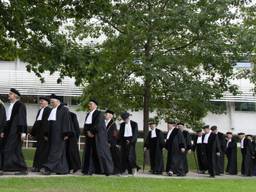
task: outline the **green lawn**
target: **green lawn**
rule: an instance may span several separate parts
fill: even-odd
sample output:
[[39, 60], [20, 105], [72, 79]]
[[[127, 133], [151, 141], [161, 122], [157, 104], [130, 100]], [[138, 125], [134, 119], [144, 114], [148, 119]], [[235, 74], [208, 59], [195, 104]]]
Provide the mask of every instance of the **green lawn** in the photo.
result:
[[[26, 161], [28, 165], [28, 166], [32, 166], [34, 153], [36, 151], [33, 149], [24, 149], [24, 154]], [[136, 148], [137, 156], [137, 162], [142, 168], [143, 162], [143, 143], [137, 143], [137, 150]], [[192, 153], [188, 155], [188, 161], [190, 170], [196, 170], [196, 165], [195, 163], [194, 154]], [[238, 169], [240, 169], [241, 161], [241, 154], [239, 150], [238, 151]], [[165, 156], [164, 160], [166, 160], [166, 150], [164, 150], [164, 156]], [[81, 152], [81, 158], [82, 156], [82, 150]], [[224, 162], [227, 163], [227, 161]], [[149, 166], [145, 167], [148, 168], [148, 167]]]
[[[230, 179], [221, 179], [221, 177], [216, 179], [206, 178], [187, 179], [185, 178], [178, 179], [166, 177], [167, 178], [152, 178], [130, 177], [120, 177], [112, 176], [108, 177], [104, 176], [72, 176], [62, 177], [50, 176], [48, 177], [28, 177], [24, 178], [10, 177], [11, 178], [6, 177], [0, 178], [0, 192], [71, 192], [111, 192], [126, 192], [130, 191], [135, 192], [162, 192], [160, 191], [169, 192], [229, 192], [238, 191], [240, 192], [255, 191], [256, 185], [256, 180], [252, 178]], [[24, 149], [24, 155], [29, 166], [31, 166], [35, 149]], [[139, 143], [137, 147], [137, 154], [138, 164], [142, 166], [143, 160], [142, 143]], [[191, 169], [195, 169], [195, 162], [192, 155], [189, 155], [189, 164]], [[239, 156], [239, 164], [240, 162], [240, 154]]]
[[220, 192], [232, 192], [237, 191], [242, 192], [255, 191], [256, 186], [256, 182], [252, 179], [237, 180], [231, 180], [223, 179], [225, 180], [215, 179], [169, 179], [160, 179], [140, 178], [126, 177], [128, 178], [120, 177], [94, 177], [81, 176], [77, 177], [59, 177], [37, 178], [4, 178], [0, 179], [0, 191], [3, 192], [71, 192], [69, 191], [76, 192], [125, 192], [131, 191], [134, 192], [162, 192], [160, 191], [169, 192]]

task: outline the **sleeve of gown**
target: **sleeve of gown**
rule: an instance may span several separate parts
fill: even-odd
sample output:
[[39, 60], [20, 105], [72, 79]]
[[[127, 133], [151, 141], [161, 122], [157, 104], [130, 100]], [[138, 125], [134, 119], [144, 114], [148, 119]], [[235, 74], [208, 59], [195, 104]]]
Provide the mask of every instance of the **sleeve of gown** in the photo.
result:
[[21, 104], [19, 110], [18, 118], [18, 122], [17, 124], [19, 133], [27, 133], [27, 115], [26, 108], [24, 104]]
[[136, 123], [134, 123], [134, 129], [133, 136], [131, 142], [132, 143], [136, 143], [137, 142], [138, 132], [138, 124]]
[[80, 129], [78, 120], [76, 115], [74, 113], [73, 118], [73, 122], [74, 128], [76, 135], [77, 138], [79, 138], [80, 134]]
[[187, 141], [186, 142], [187, 150], [191, 150], [192, 149], [192, 145], [191, 141], [192, 141], [191, 135], [188, 131], [187, 136]]
[[95, 123], [91, 129], [90, 130], [91, 133], [95, 135], [96, 134], [98, 133], [98, 129], [100, 128], [104, 128], [105, 129], [106, 127], [104, 119], [104, 116], [102, 112], [99, 112], [99, 113], [96, 118], [97, 118]]
[[179, 132], [177, 133], [178, 135], [179, 146], [180, 150], [181, 148], [185, 148], [186, 144], [185, 143], [185, 139], [181, 131], [177, 131]]
[[64, 108], [62, 114], [63, 112], [62, 117], [62, 123], [61, 121], [62, 125], [62, 129], [63, 137], [65, 136], [69, 136], [72, 132], [71, 126], [71, 122], [69, 112], [70, 111], [66, 108]]
[[1, 103], [0, 105], [0, 132], [4, 132], [4, 128], [6, 123], [6, 113], [5, 108]]
[[159, 134], [160, 140], [160, 144], [163, 149], [165, 146], [165, 140], [164, 135], [162, 131], [161, 130]]
[[144, 148], [145, 146], [148, 150], [149, 148], [149, 142], [150, 132], [148, 132], [147, 136], [144, 143]]
[[115, 123], [113, 123], [112, 128], [111, 135], [110, 144], [112, 145], [116, 145], [117, 143], [118, 136], [117, 127]]

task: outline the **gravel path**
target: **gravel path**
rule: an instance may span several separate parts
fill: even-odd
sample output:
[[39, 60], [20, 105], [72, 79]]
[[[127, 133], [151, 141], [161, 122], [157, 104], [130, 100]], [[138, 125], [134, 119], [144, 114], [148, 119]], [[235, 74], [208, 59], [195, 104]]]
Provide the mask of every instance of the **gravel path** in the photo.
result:
[[[174, 176], [170, 177], [165, 174], [161, 175], [153, 175], [146, 172], [145, 173], [141, 172], [138, 172], [135, 176], [131, 175], [114, 175], [109, 177], [126, 177], [145, 178], [165, 179], [212, 179], [256, 179], [256, 177], [246, 177], [239, 175], [226, 175], [216, 176], [215, 178], [211, 178], [206, 174], [198, 174], [194, 172], [190, 172], [184, 177], [180, 177]], [[0, 178], [37, 178], [56, 177], [72, 177], [83, 176], [83, 175], [79, 172], [75, 173], [76, 174], [60, 175], [53, 174], [51, 175], [43, 175], [39, 173], [29, 172], [28, 175], [15, 175], [15, 173], [5, 172], [4, 175], [1, 175]], [[92, 175], [95, 177], [105, 177], [107, 176], [101, 175]], [[85, 177], [91, 177], [89, 176], [84, 176]]]

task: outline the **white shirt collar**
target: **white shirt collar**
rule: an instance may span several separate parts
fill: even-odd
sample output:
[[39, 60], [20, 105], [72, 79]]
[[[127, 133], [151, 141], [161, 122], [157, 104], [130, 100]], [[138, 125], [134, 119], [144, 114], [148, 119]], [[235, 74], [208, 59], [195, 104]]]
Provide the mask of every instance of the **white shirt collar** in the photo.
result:
[[169, 130], [168, 131], [166, 139], [168, 140], [172, 132], [175, 128], [173, 128]]
[[202, 144], [203, 140], [202, 142], [202, 136], [198, 136], [197, 139], [197, 144]]
[[157, 137], [156, 133], [156, 129], [155, 127], [152, 131], [151, 129], [151, 138], [153, 138]]
[[130, 120], [126, 123], [125, 121], [125, 126], [124, 137], [132, 137], [133, 136], [132, 131], [131, 123]]
[[43, 107], [42, 109], [41, 107], [39, 114], [37, 118], [37, 122], [38, 121], [42, 120], [43, 114], [45, 107]]
[[208, 144], [208, 140], [211, 133], [211, 130], [209, 133], [205, 134], [203, 142], [204, 144]]
[[6, 112], [6, 121], [9, 121], [10, 120], [13, 108], [13, 107], [17, 100], [15, 100], [15, 101], [10, 103], [8, 110]]
[[95, 109], [91, 111], [87, 114], [87, 117], [85, 121], [85, 124], [90, 125], [88, 124], [92, 124], [92, 121], [93, 113], [97, 110]]
[[52, 109], [50, 114], [48, 118], [48, 121], [56, 121], [57, 109], [59, 107], [56, 107]]

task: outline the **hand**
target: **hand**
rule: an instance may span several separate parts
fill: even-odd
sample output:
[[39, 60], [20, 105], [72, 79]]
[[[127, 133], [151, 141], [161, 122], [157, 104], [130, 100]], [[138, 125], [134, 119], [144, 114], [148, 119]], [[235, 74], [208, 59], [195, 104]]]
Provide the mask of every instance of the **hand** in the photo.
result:
[[21, 135], [21, 139], [23, 142], [26, 138], [26, 133], [22, 133]]
[[181, 152], [184, 153], [185, 152], [185, 148], [181, 148]]
[[144, 152], [148, 151], [147, 150], [146, 146], [145, 148], [144, 146]]
[[216, 155], [219, 156], [220, 156], [220, 152], [217, 152]]
[[0, 138], [4, 138], [4, 133], [0, 133]]
[[88, 130], [87, 135], [88, 137], [93, 138], [95, 136], [89, 131]]
[[127, 145], [130, 144], [130, 141], [128, 140], [126, 140]]
[[66, 136], [65, 135], [64, 140], [67, 140], [68, 138], [68, 136]]
[[44, 140], [47, 141], [48, 141], [48, 137], [44, 136]]
[[188, 154], [191, 154], [192, 151], [190, 150], [192, 149], [188, 150]]

